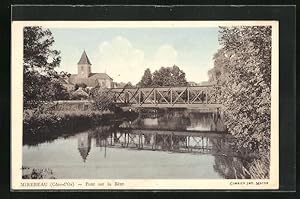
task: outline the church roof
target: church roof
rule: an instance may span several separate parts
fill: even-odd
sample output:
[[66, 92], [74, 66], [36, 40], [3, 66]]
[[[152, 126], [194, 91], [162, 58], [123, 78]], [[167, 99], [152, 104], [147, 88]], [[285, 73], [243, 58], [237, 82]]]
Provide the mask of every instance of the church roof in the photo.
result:
[[89, 87], [95, 87], [97, 86], [99, 82], [96, 80], [100, 79], [104, 79], [112, 81], [113, 79], [105, 73], [91, 73], [89, 77], [87, 78], [78, 78], [77, 74], [72, 74], [69, 79], [69, 82], [75, 85], [76, 84], [83, 83], [87, 85]]
[[108, 79], [113, 80], [108, 74], [104, 73], [91, 73], [89, 77], [89, 78], [100, 79]]
[[87, 64], [91, 65], [91, 63], [88, 57], [87, 56], [86, 52], [84, 51], [82, 54], [82, 55], [78, 63], [79, 64]]

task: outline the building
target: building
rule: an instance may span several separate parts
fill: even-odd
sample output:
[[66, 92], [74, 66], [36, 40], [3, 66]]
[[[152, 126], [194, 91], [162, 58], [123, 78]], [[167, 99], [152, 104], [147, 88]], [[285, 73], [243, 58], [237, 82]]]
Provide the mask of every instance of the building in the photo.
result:
[[77, 74], [71, 74], [69, 78], [69, 83], [68, 87], [71, 88], [73, 87], [70, 85], [75, 85], [84, 84], [89, 88], [99, 87], [104, 88], [109, 88], [113, 87], [113, 80], [110, 76], [105, 73], [92, 73], [91, 69], [91, 65], [92, 65], [85, 51], [84, 51], [77, 65], [78, 65], [78, 70]]
[[64, 78], [59, 78], [59, 81], [64, 88], [68, 91], [71, 92], [69, 91], [74, 91], [75, 89], [75, 85], [70, 83], [69, 82], [69, 78], [63, 79]]
[[75, 98], [83, 100], [83, 99], [87, 99], [89, 96], [89, 95], [85, 90], [84, 92], [83, 88], [79, 87], [77, 90], [72, 93], [72, 94], [74, 97]]

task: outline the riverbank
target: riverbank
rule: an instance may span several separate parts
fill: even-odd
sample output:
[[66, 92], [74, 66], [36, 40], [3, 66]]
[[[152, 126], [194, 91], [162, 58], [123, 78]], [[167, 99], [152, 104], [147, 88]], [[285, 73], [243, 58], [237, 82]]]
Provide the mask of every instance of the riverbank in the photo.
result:
[[25, 179], [56, 179], [52, 170], [53, 169], [47, 168], [36, 168], [22, 167], [22, 178]]
[[53, 140], [60, 136], [67, 136], [84, 130], [94, 126], [111, 124], [113, 122], [137, 117], [137, 114], [134, 112], [120, 111], [117, 113], [109, 111], [53, 111], [41, 112], [30, 110], [25, 110], [23, 120], [23, 144], [34, 145], [41, 142], [39, 140], [49, 141]]

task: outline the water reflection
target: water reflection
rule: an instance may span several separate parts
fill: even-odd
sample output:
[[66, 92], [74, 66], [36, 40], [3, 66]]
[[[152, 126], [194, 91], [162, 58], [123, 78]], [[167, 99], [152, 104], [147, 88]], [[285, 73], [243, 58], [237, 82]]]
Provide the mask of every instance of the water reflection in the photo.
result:
[[91, 134], [87, 133], [81, 133], [77, 135], [78, 139], [78, 150], [84, 162], [86, 162], [87, 157], [91, 149]]
[[[46, 164], [42, 156], [48, 155], [47, 165], [53, 165], [52, 168], [61, 175], [69, 178], [123, 178], [224, 178], [230, 179], [239, 178], [250, 178], [245, 169], [247, 162], [238, 157], [236, 153], [231, 150], [230, 143], [233, 139], [230, 135], [226, 133], [222, 120], [222, 115], [208, 114], [192, 111], [172, 111], [148, 113], [141, 113], [138, 118], [133, 121], [125, 121], [122, 123], [115, 123], [111, 125], [97, 127], [70, 137], [65, 138], [65, 146], [55, 142], [42, 146], [42, 149], [35, 150], [36, 146], [23, 150], [25, 166], [30, 165]], [[51, 158], [55, 150], [59, 150], [52, 162]], [[72, 147], [77, 146], [76, 154], [72, 154]], [[57, 166], [57, 158], [62, 166]], [[68, 158], [70, 152], [72, 159]], [[80, 165], [78, 162], [77, 156], [80, 160]], [[89, 177], [90, 173], [95, 173]]]
[[244, 178], [250, 178], [244, 166], [245, 162], [236, 156], [236, 154], [232, 151], [228, 141], [233, 138], [230, 135], [221, 133], [205, 133], [194, 131], [168, 131], [133, 129], [121, 128], [117, 128], [110, 126], [103, 127], [99, 127], [91, 131], [82, 133], [77, 135], [78, 143], [78, 149], [83, 162], [87, 162], [87, 156], [91, 149], [92, 138], [96, 148], [103, 148], [105, 158], [107, 155], [107, 148], [122, 148], [134, 150], [139, 150], [162, 151], [176, 153], [210, 154], [214, 156], [215, 162], [212, 168], [223, 178], [229, 179]]
[[143, 129], [154, 128], [162, 130], [164, 129], [171, 130], [197, 130], [202, 131], [200, 130], [215, 131], [226, 131], [225, 124], [224, 126], [222, 118], [223, 116], [219, 113], [202, 113], [196, 110], [179, 110], [174, 111], [166, 110], [160, 110], [160, 112], [145, 112], [140, 113], [138, 118], [133, 121], [124, 122], [120, 127], [131, 128], [141, 128]]
[[[191, 131], [158, 130], [146, 129], [115, 128], [112, 128], [108, 131], [107, 128], [100, 127], [91, 132], [86, 132], [86, 137], [91, 134], [95, 140], [96, 147], [103, 147], [126, 148], [141, 150], [166, 151], [172, 152], [189, 153], [212, 153], [216, 154], [223, 153], [224, 149], [225, 140], [229, 139], [231, 137], [227, 134], [221, 133], [214, 133]], [[81, 135], [78, 139], [81, 139]]]
[[213, 165], [215, 171], [219, 173], [223, 178], [228, 179], [242, 179], [247, 178], [247, 179], [251, 178], [250, 174], [246, 168], [246, 165], [248, 165], [248, 163], [247, 161], [237, 157], [231, 156], [230, 157], [226, 156], [215, 156], [215, 162], [214, 167]]

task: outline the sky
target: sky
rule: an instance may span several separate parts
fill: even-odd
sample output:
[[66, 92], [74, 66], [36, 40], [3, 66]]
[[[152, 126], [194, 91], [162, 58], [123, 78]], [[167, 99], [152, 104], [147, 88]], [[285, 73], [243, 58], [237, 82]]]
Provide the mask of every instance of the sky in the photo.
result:
[[213, 67], [213, 62], [212, 57], [220, 47], [218, 41], [218, 28], [206, 28], [202, 27], [192, 28], [163, 28], [158, 28], [80, 28], [50, 28], [55, 40], [53, 48], [61, 51], [61, 55], [62, 61], [58, 71], [65, 71], [73, 74], [77, 74], [77, 64], [84, 50], [85, 50], [92, 64], [91, 69], [93, 73], [101, 73], [105, 72], [117, 82], [130, 82], [134, 84], [139, 82], [146, 68], [150, 68], [151, 72], [153, 72], [162, 66], [166, 67], [176, 65], [185, 72], [187, 81], [193, 81], [197, 83], [208, 80], [207, 71]]

